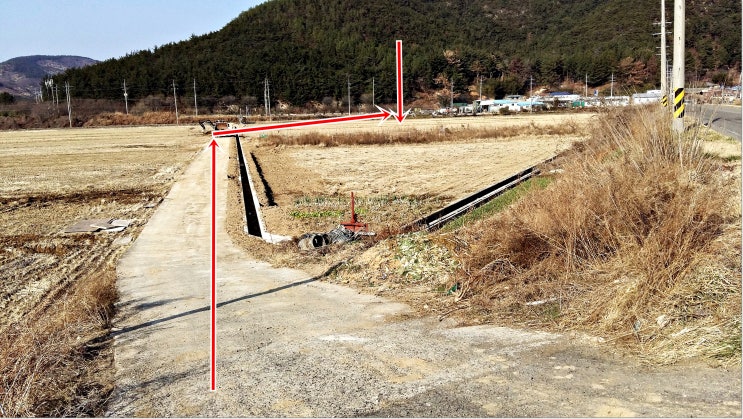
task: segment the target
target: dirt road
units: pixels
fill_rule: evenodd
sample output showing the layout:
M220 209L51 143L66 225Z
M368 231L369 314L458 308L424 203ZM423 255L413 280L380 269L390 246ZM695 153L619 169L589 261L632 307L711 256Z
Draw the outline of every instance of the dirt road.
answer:
M117 388L108 409L111 416L578 416L741 416L741 372L695 366L647 370L628 359L605 354L606 349L579 337L484 326L457 328L433 318L414 318L406 306L313 279L299 270L277 269L253 260L234 247L224 229L227 152L218 154L218 309L217 320L218 352L216 392L209 392L210 326L210 153L200 154L176 184L119 265L120 313L114 333ZM225 139L219 143L226 148L232 144Z

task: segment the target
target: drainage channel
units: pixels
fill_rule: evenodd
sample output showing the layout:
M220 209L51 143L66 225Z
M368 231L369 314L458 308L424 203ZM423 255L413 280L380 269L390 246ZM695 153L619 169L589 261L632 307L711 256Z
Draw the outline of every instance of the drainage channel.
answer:
M403 227L404 232L424 229L429 231L440 228L448 222L462 215L471 210L484 204L527 179L539 173L536 165L513 175L507 178L448 205Z
M239 136L235 136L240 174L240 182L241 186L245 212L245 231L249 234L260 238L269 243L278 243L284 241L291 240L292 237L274 234L267 231L260 212L260 205L251 175L241 145ZM257 161L254 161L257 166Z
M246 224L245 231L249 234L254 236L263 238L263 232L265 229L262 225L261 218L259 212L260 205L258 201L244 156L239 137L235 136L239 164L240 178L240 182L242 189L245 213L245 220Z

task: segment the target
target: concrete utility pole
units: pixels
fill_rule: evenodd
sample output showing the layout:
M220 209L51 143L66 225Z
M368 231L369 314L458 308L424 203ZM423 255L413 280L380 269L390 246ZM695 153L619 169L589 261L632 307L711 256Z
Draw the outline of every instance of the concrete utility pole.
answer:
M125 102L125 107L127 116L129 114L128 109L128 95L126 87L126 83L124 79L123 82L123 87Z
M673 55L673 86L674 90L673 95L673 130L678 133L684 132L684 97L685 75L685 0L675 0L674 11L674 21L673 36L674 40Z
M375 108L376 107L375 102L375 80L373 76L372 83L372 94L373 108Z
M270 89L269 85L270 85L268 78L266 77L264 81L264 100L265 112L269 119L270 122L271 120L270 103Z
M665 13L666 9L665 4L665 0L661 0L661 20L660 25L661 47L660 56L661 54L661 87L662 97L667 98L668 94L668 82L667 71L668 67L667 60L667 51L666 28L666 18Z
M177 105L176 86L174 80L173 81L174 100L175 106L175 111L176 115L177 125L179 125L179 118Z
M72 129L71 111L70 87L68 82L65 82L66 99L67 103L68 113L69 125Z
M533 111L533 76L530 75L530 95L529 99L530 103L530 113L534 112Z
M347 74L347 78L348 94L348 115L352 114L351 113L351 105L350 86L350 75Z
M482 88L483 76L481 75L479 75L479 100L482 101Z
M453 104L454 104L453 100L454 96L454 81L453 76L450 80L451 89L450 96L450 108L453 108Z
M194 95L195 114L197 117L198 115L197 99L196 88L196 81L194 77L193 81Z

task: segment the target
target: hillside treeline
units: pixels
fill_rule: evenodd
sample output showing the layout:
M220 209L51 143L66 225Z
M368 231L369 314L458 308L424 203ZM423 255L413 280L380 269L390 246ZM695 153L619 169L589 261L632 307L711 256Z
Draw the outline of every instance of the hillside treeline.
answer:
M657 0L637 0L629 7L623 0L373 0L325 0L273 0L244 12L219 31L146 50L53 77L58 84L69 81L74 97L101 99L122 99L124 79L131 99L172 94L175 81L177 95L192 95L195 79L198 97L206 102L225 97L241 98L247 105L264 103L264 80L268 79L271 98L301 106L314 101L345 100L349 82L353 103L372 102L389 103L395 99L395 39L403 39L405 94L409 99L415 92L452 89L460 95L482 78L483 92L491 97L528 92L530 83L557 87L566 80L583 82L587 75L589 87L606 84L614 77L616 89L636 90L659 85L658 37L652 35L659 31L660 7ZM697 78L711 78L717 73L740 68L740 10L737 0L687 0L687 71ZM672 1L668 1L667 20L672 20Z

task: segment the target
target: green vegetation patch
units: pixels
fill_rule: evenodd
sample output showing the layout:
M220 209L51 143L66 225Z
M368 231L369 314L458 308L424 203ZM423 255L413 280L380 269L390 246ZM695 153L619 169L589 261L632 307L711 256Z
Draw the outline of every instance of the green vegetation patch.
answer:
M529 179L512 188L485 204L475 209L445 225L441 231L453 231L465 225L488 217L501 211L520 199L531 191L540 190L546 188L552 181L551 177L541 176Z
M458 268L459 264L449 249L434 242L426 232L417 232L413 233L400 235L396 240L394 258L400 263L398 275L405 278L414 283L429 282L440 284L447 283L451 274Z

